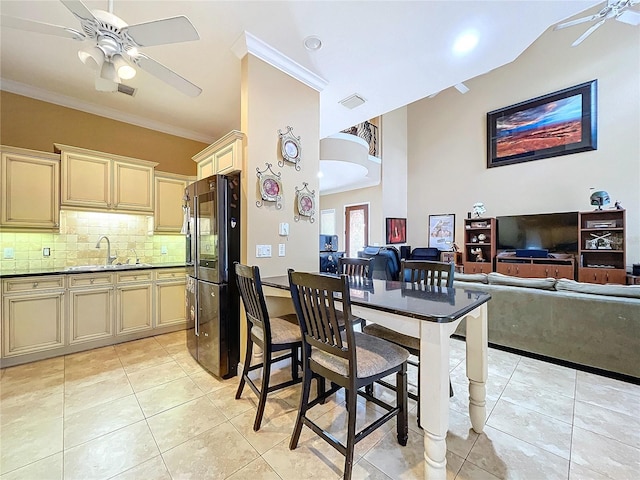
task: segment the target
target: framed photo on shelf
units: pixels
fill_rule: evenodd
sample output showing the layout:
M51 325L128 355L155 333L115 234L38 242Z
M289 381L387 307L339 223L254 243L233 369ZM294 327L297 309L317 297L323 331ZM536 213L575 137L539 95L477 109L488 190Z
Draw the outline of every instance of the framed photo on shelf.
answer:
M386 244L397 244L406 243L406 218L386 218Z
M597 94L597 79L555 92L487 113L487 168L524 162L597 149L597 120L596 116Z
M442 250L452 250L455 236L455 214L442 214L438 215L429 215L429 237L428 246Z

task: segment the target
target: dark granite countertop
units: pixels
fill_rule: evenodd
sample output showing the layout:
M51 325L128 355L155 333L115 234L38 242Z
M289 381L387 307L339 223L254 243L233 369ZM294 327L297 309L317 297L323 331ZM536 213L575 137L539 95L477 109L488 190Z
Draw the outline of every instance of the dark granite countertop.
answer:
M0 278L4 279L25 276L33 276L78 274L102 272L114 272L136 270L158 269L169 268L176 268L185 267L185 263L163 263L165 264L118 265L107 268L103 265L88 266L80 268L76 267L52 268L26 269L22 270L0 271Z

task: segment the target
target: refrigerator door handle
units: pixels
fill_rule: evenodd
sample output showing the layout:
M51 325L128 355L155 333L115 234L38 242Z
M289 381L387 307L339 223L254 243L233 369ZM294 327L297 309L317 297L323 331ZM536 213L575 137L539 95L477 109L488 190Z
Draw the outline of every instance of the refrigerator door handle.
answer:
M195 286L195 296L194 294L195 300L195 311L194 328L195 336L198 337L199 335L199 308L200 304L199 299L199 294L198 281L196 280L193 282L195 283L194 288Z

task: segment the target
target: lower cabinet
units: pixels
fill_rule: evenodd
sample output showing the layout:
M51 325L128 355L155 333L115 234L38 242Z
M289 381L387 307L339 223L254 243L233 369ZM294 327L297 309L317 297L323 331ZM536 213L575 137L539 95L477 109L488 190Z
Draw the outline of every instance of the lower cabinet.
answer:
M3 304L3 356L7 357L44 351L64 346L64 299L66 294L62 291L25 295L5 296Z
M185 303L185 288L186 280L184 267L149 270L132 270L109 273L100 272L66 275L62 274L12 278L2 280L2 319L0 323L2 367L13 365L148 336L175 330L186 324Z
M108 274L86 274L69 276L68 282L69 288L69 308L68 312L69 324L69 344L75 344L114 336L113 305L113 275Z

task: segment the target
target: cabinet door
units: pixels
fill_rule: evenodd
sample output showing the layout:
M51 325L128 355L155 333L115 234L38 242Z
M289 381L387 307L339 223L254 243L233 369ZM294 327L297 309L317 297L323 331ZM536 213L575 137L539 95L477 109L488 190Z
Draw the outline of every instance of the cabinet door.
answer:
M2 153L2 186L2 203L0 225L13 227L41 229L55 229L59 227L60 166L59 160L11 153Z
M239 142L235 142L223 148L215 153L215 161L214 161L217 174L226 174L232 172L241 170L239 151L237 144Z
M156 327L186 323L185 285L186 281L178 281L176 282L165 282L156 284Z
M464 262L464 273L483 273L487 274L493 271L492 267L490 263L482 262Z
M117 299L116 316L117 334L120 335L140 331L152 329L152 284L139 284L137 285L118 286L116 290Z
M210 176L214 174L214 160L212 155L211 157L202 161L198 163L197 169L198 173L198 179L202 179Z
M111 160L97 157L67 152L62 152L62 206L68 206L85 207L95 209L109 209L111 206Z
M69 307L69 313L70 343L72 344L114 336L113 321L113 288L109 287L107 288L99 288L76 290L70 290Z
M503 274L518 277L522 277L533 276L531 270L531 265L526 263L496 262L496 272Z
M58 291L45 293L25 295L5 295L3 301L2 323L3 337L3 357L8 357L32 353L64 347L64 291Z
M153 211L153 168L143 165L139 165L116 161L114 164L114 203L113 208L118 210L149 211Z
M622 269L592 268L579 268L579 282L585 282L603 284L611 283L614 284L625 284L626 278L626 271Z
M173 232L178 233L181 231L183 220L183 209L185 190L188 183L184 180L160 177L155 177L155 184L154 230L160 232Z

